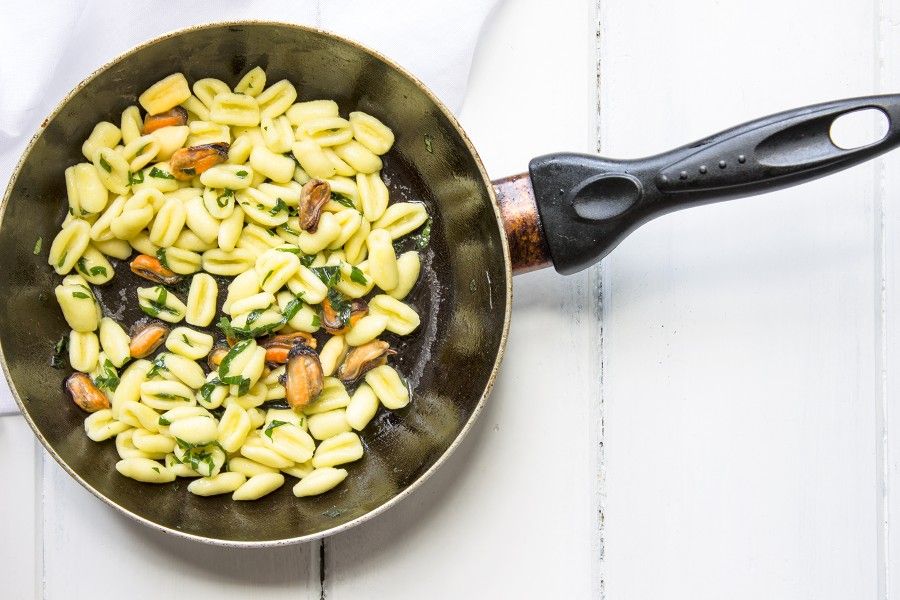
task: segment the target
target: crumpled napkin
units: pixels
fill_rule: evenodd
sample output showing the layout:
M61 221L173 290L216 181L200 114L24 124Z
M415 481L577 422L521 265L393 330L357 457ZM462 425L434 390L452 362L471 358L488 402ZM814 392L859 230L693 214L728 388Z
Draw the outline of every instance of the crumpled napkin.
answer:
M0 22L0 165L0 186L5 189L15 163L38 125L66 93L98 67L141 42L179 28L208 22L247 19L282 21L314 26L356 39L400 63L423 81L455 112L462 104L473 54L481 29L498 0L472 0L462 3L443 0L383 0L374 3L355 0L228 0L182 3L145 0L50 0L41 2L21 2L8 5ZM0 415L18 412L5 380L0 380ZM62 177L62 165L54 176Z

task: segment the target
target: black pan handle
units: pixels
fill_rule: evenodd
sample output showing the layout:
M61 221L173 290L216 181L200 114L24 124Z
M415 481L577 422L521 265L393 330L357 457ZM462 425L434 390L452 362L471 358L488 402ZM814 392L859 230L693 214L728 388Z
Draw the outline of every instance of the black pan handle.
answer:
M824 176L868 160L900 145L900 94L840 100L787 111L746 123L691 144L658 155L636 160L616 160L582 154L564 153L541 156L531 161L529 169L538 209L554 266L561 274L571 274L592 265L612 250L626 235L648 220L675 210L777 190ZM885 114L889 123L887 134L876 142L853 149L843 149L835 145L830 134L831 125L840 116L863 109L876 109Z

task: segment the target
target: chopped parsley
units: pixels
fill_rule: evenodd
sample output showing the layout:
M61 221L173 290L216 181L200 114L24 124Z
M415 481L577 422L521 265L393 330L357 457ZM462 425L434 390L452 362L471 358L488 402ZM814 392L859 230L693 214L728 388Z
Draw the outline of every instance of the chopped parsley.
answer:
M149 176L155 178L174 180L176 178L172 174L162 170L154 166L149 172Z
M225 189L216 199L217 204L220 208L224 208L228 205L229 199L234 199L234 191L230 189Z
M266 282L271 276L273 274L274 270L269 270L264 277L260 283L260 287L264 286Z
M274 216L280 212L289 210L287 204L280 198L278 198L276 203L274 207L270 211L269 209L269 214Z
M430 134L426 133L424 136L424 142L425 148L428 153L433 154L433 144L432 146L433 139Z
M36 241L33 249L33 253L34 255L38 255L41 251L42 245L42 241L43 243L42 237L38 237Z
M143 171L138 171L133 173L129 171L129 185L133 185L143 183L145 176Z
M235 173L236 175L237 176L242 178L247 177L249 173L245 170L240 170Z
M287 322L294 318L304 304L301 293L301 295L294 298L286 304L282 314L285 322Z
M301 235L301 232L297 230L285 223L280 226L286 233L297 236Z
M108 390L112 392L116 390L120 381L115 367L108 358L103 363L101 372L94 380L94 384L99 388Z
M165 361L165 356L162 354L158 354L152 362L151 367L148 371L146 376L148 379L155 376L159 374L160 371L168 371Z
M166 248L159 248L156 253L156 257L164 267L171 270L167 261Z
M331 199L338 203L348 208L356 208L351 198L350 198L343 194L336 192L332 191L331 195Z
M112 169L111 165L108 162L103 156L99 156L99 166L104 169L107 173L111 173Z
M333 288L329 288L327 295L328 300L338 319L341 327L343 327L349 323L352 307L351 302L342 294L337 290Z
M193 343L189 339L186 334L182 334L182 339L186 345L190 347L194 347Z
M354 282L363 285L367 285L368 281L364 273L356 266L352 266L351 269L350 279Z
M428 218L420 229L418 233L410 237L416 248L421 250L428 246L430 240L432 225L432 220L430 216Z
M68 252L63 252L58 262L57 263L57 268L62 268L63 264L64 264L67 257Z
M61 368L64 363L64 358L67 354L69 340L69 336L67 334L63 334L54 347L54 352L52 357L50 363L53 368Z
M217 376L211 380L205 383L200 389L200 396L205 403L207 404L211 403L211 395L217 386L224 384Z
M272 439L273 431L278 427L289 424L289 422L274 419L264 431L264 433L270 440Z
M158 422L158 424L163 426L167 426L171 425L171 421L170 421L162 416L160 416Z
M83 299L90 299L91 297L90 295L83 292L77 291L73 292L72 291L72 296L76 298Z
M86 263L86 259L83 257L76 262L76 269L86 276L101 276L105 277L107 274L107 269L104 267L99 265L88 268Z
M320 267L312 268L313 271L326 286L330 288L337 284L340 280L340 266L324 266Z

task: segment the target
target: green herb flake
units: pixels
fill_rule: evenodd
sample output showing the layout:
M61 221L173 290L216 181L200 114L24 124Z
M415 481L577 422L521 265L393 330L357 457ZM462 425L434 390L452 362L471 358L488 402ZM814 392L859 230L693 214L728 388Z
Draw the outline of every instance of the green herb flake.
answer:
M112 169L112 167L111 166L103 156L99 156L99 166L104 169L107 173L111 173Z
M433 154L433 139L430 134L426 133L424 136L424 142L425 148L428 153Z
M149 176L154 178L174 180L176 178L172 174L162 170L154 166L149 172Z
M367 285L368 281L364 273L357 266L352 266L351 269L350 279L354 282L363 285Z
M248 176L248 171L244 170L240 170L235 173L236 176L243 178Z
M129 185L134 185L139 184L144 182L145 175L143 171L138 171L133 173L131 171L129 174Z
M223 383L226 383L225 378L228 374L231 362L242 352L244 351L251 342L251 340L242 340L233 346L228 352L222 360L219 366L218 371L220 379L222 379Z
M228 199L233 199L234 195L234 191L230 189L225 189L216 199L217 205L221 208L225 208L230 200Z
M158 354L151 363L151 367L148 371L146 378L148 379L155 376L159 374L160 371L168 371L165 361L165 356L162 354Z
M194 347L193 343L190 341L186 334L182 334L182 339L186 345L190 347Z
M348 208L356 208L351 198L343 194L336 192L332 191L331 195L331 199L339 204Z
M120 380L115 367L110 360L106 359L103 364L101 372L94 380L94 384L99 388L108 390L114 392L118 387Z
M273 419L269 426L264 430L264 434L271 440L272 439L273 431L278 427L289 424L289 422Z
M324 266L311 269L326 286L330 288L337 284L340 280L340 266Z
M260 283L260 287L264 286L266 282L271 276L273 274L274 270L269 270L264 277Z
M171 421L170 421L162 416L161 415L158 421L158 424L162 426L167 426L171 425Z
M159 248L156 252L156 257L164 267L171 270L167 261L166 248Z
M58 262L57 263L57 268L62 268L63 264L64 264L67 257L68 252L63 252Z
M51 358L50 365L54 368L59 369L63 366L67 352L69 340L69 336L67 334L63 334L61 338L57 342L54 347L54 352Z
M40 254L42 246L42 241L43 243L42 237L38 237L34 245L33 252L34 256Z
M301 296L297 296L287 303L283 311L283 319L287 322L294 318L299 311L303 306L302 293Z
M83 299L90 299L91 297L90 295L83 292L77 291L73 292L72 291L72 296L76 298Z
M152 468L155 472L160 473L160 471L159 467L152 467Z
M286 203L280 198L278 198L276 203L274 207L270 211L269 209L269 214L273 216L283 211L287 211L288 207Z
M311 321L311 326L314 327L320 327L321 323L321 319L319 315L317 314L315 315L314 315Z

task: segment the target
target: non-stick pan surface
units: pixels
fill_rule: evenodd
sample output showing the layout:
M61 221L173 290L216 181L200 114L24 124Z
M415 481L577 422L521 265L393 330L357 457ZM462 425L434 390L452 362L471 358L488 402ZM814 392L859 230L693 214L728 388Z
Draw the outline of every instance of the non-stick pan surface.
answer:
M491 387L505 343L511 300L511 270L492 189L479 159L454 118L419 82L384 58L352 42L312 29L287 24L245 22L197 27L156 39L111 62L82 83L45 122L23 157L0 211L0 291L0 344L5 369L24 414L45 446L67 471L101 499L136 518L183 535L226 544L278 544L322 536L369 516L404 496L458 444ZM113 468L118 458L112 441L99 444L90 441L83 432L84 413L66 396L62 384L69 371L49 367L55 344L68 330L52 292L60 279L46 263L46 251L65 214L64 168L84 160L79 147L99 120L115 122L144 89L162 77L181 70L190 80L214 76L232 84L257 64L265 69L271 82L286 78L297 85L301 99L336 99L343 114L359 109L378 116L396 132L396 143L385 159L384 173L393 200L424 201L434 219L430 245L423 255L422 278L409 298L423 319L419 331L406 340L390 339L401 350L394 362L409 379L413 400L405 410L379 414L362 434L365 458L350 466L347 480L331 492L315 498L294 498L288 484L259 502L233 502L229 496L204 498L188 494L184 478L167 485L144 484L121 477ZM137 308L135 288L144 284L119 264L112 284L96 289L104 307L126 307L116 317L128 324L143 316ZM33 254L36 239L43 238L43 252Z

